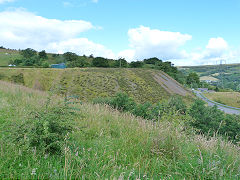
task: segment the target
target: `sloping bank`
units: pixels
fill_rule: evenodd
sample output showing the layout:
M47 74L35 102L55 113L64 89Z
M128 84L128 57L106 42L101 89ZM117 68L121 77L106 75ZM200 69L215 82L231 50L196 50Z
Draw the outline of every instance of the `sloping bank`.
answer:
M109 97L113 96L118 92L125 92L137 102L140 103L148 101L154 103L167 99L171 96L177 94L181 95L187 101L192 99L191 94L187 91L178 83L162 71L150 69L112 68L87 68L81 69L77 68L60 70L56 69L43 69L39 68L25 69L16 69L0 68L0 80L3 80L21 84L34 89L46 91L54 91L60 94L66 94L77 95L82 101L88 101L98 97Z
M182 122L189 120L186 116L181 116L174 114L168 114L162 117L160 121L156 123L135 117L127 113L121 113L105 106L95 105L85 103L73 105L81 110L72 112L70 116L64 114L62 110L65 123L74 125L73 129L67 133L62 145L63 152L59 154L52 154L44 153L38 149L29 147L29 144L19 146L20 141L16 141L12 142L11 135L17 129L24 129L24 126L18 126L26 121L31 123L28 118L35 114L33 121L41 116L41 112L45 112L44 116L47 120L46 114L50 113L52 118L55 114L49 110L60 106L64 101L58 97L49 97L47 93L4 82L0 82L0 173L0 179L50 179L82 179L103 179L107 178L112 179L137 179L153 179L239 179L240 157L239 148L218 138L213 138L207 139L199 135L197 136L190 132L186 133L183 128ZM27 141L28 137L26 133L23 140ZM49 124L44 123L44 127Z

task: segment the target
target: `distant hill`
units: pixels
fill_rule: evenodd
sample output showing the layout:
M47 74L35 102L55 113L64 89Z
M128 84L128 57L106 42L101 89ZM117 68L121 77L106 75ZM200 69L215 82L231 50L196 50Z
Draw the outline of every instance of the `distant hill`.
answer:
M198 74L202 80L210 80L217 81L213 84L217 85L222 86L222 82L224 87L225 88L229 88L233 90L240 90L240 64L225 64L221 65L216 65L196 66L181 66L177 68L185 74L187 74L191 72L195 72L198 73Z
M12 60L12 61L16 59L21 57L20 52L18 50L14 50L10 49L0 48L0 66L8 66L9 61Z
M148 69L120 68L72 68L60 70L56 69L30 68L32 69L22 68L0 68L0 80L10 81L21 84L31 88L46 91L52 91L61 94L66 94L77 95L81 99L85 101L100 97L108 97L113 96L118 92L125 92L135 100L140 103L148 101L154 103L168 98L173 95L178 94L182 96L186 99L191 99L191 93L189 92L180 84L165 73L159 70Z

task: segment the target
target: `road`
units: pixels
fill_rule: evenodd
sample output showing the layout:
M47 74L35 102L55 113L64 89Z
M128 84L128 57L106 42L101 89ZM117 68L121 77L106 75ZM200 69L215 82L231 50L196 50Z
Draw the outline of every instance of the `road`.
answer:
M214 106L215 104L218 108L219 109L223 111L228 114L233 114L240 115L240 108L237 108L221 104L214 101L210 100L203 95L200 91L193 90L193 91L196 95L198 97L204 101L208 103L209 106Z

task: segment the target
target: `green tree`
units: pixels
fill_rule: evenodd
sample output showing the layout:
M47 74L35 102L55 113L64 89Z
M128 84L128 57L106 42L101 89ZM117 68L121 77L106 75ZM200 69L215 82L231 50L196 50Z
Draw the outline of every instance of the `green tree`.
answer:
M49 68L49 63L45 61L45 62L42 63L42 67L45 68Z
M142 61L146 64L150 64L157 65L162 63L162 60L159 59L155 57L153 58L145 59Z
M128 67L128 62L123 58L119 58L121 59L116 60L114 66L115 67Z
M105 58L99 57L97 57L93 59L92 62L92 66L95 67L109 67L109 63L107 59Z
M46 54L45 50L41 50L43 51L39 52L39 58L43 59L47 59L47 52Z
M21 64L23 61L22 59L15 59L13 63L13 64L17 66Z
M191 86L195 84L195 85L199 85L200 83L200 79L197 73L193 72L189 74L186 79L188 85L192 85Z
M139 68L143 67L144 63L141 61L134 61L130 63L130 67L133 68Z
M78 57L78 55L74 53L70 52L67 52L63 54L64 60L65 62L69 62L76 61Z
M14 64L14 61L13 60L9 60L8 64L11 65L9 64Z
M21 51L20 54L26 59L30 58L37 55L37 51L33 49L29 48L26 49Z

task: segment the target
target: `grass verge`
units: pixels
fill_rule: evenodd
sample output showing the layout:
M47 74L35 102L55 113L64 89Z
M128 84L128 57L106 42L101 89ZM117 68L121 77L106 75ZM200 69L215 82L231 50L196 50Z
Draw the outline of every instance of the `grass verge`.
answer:
M238 108L240 108L240 93L238 92L216 92L214 93L205 93L204 95L211 100L230 106Z

